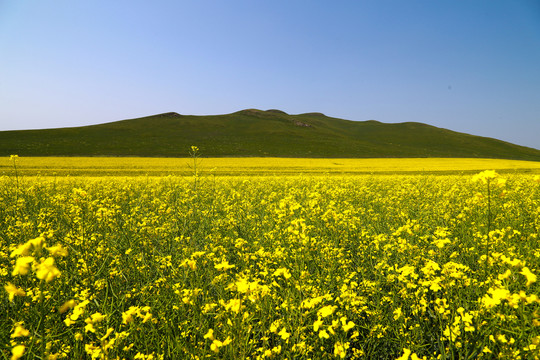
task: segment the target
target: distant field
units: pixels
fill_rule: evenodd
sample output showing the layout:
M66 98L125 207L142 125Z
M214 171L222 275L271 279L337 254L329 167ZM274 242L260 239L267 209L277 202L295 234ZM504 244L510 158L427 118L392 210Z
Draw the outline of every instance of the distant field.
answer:
M471 173L488 169L496 170L501 173L540 173L540 162L494 159L443 158L361 159L264 158L254 157L252 158L199 158L197 168L200 175L247 175L320 174L372 174L421 173L448 174ZM47 176L54 175L91 176L112 175L135 176L193 175L193 158L151 158L129 157L20 157L17 162L18 173L22 175L40 175ZM14 168L8 156L0 160L0 175L12 175Z

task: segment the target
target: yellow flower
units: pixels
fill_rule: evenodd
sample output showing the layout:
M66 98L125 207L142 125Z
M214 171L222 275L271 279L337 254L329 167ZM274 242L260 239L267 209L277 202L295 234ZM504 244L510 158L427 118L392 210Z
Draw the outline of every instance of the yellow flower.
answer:
M85 325L85 332L90 332L95 333L95 329L92 323L87 323L87 325Z
M108 328L107 332L103 335L100 339L102 342L107 339L107 337L115 330L112 328Z
M222 300L220 300L220 304L225 307L226 310L228 311L232 311L238 313L239 313L241 306L241 299L232 299L227 303L226 303Z
M68 255L68 253L67 249L66 249L59 244L56 245L51 247L47 247L47 249L50 254L51 255L56 257L61 256L63 257Z
M322 329L324 330L319 331L319 338L323 339L324 338L328 339L330 337L326 330Z
M98 312L93 314L92 314L90 318L92 323L94 323L101 322L106 316Z
M10 257L22 256L26 256L30 254L32 249L32 244L29 242L28 242L18 246L16 249L11 252Z
M355 325L355 323L351 321L350 321L346 324L341 325L343 326L343 330L346 332L353 328Z
M493 307L501 303L501 301L509 298L510 294L510 293L507 289L503 288L491 288L487 291L492 295L490 297L487 293L482 299L482 301L485 306L489 308Z
M95 329L93 325L102 321L106 316L98 312L93 314L85 320L86 325L85 327L85 331L87 332L91 332L95 333Z
M394 317L393 315L394 320L398 320L402 315L402 311L400 306L399 308L396 308L393 313L394 313Z
M47 283L53 280L61 274L54 264L54 258L49 257L44 260L37 266L36 273L36 277L41 280L45 280Z
M23 345L17 345L12 348L12 355L11 360L16 360L20 359L23 355L25 350L25 346Z
M133 315L137 314L139 310L137 307L133 306L131 306L128 310L122 313L122 317L123 321L122 322L123 324L127 324L133 321Z
M24 296L27 294L23 290L18 288L14 285L12 283L8 282L7 285L4 286L4 288L8 294L9 298L9 301L12 302L15 296Z
M22 337L30 336L29 335L29 331L22 326L22 323L17 323L13 332L11 335L11 338Z
M318 320L316 320L313 324L314 331L318 331L320 327L323 323L324 322L320 319L322 318L318 318Z
M187 259L183 261L181 265L187 268L188 267L192 269L190 270L196 270L197 268L197 261L194 259Z
M334 346L334 355L337 356L338 356L343 359L344 358L345 358L347 353L346 349L348 348L348 343L344 345L343 343L337 342Z
M336 310L337 306L335 306L327 305L319 310L317 314L318 314L318 316L323 318L328 316L332 314Z
M219 347L222 346L222 342L218 340L214 340L210 347L212 351L217 352L215 353L219 352Z
M145 323L152 318L152 314L149 312L147 312L144 316L142 322Z
M497 177L499 175L493 170L487 170L473 176L472 181L475 182L481 181L482 182L485 184L487 183L489 179L493 179Z
M212 351L217 352L215 353L219 352L219 348L220 348L227 345L233 341L229 338L231 337L227 337L227 339L222 342L222 341L217 340L213 340L213 341L210 347Z
M227 260L223 260L220 264L217 264L213 267L219 271L222 271L230 269L235 267L235 265L232 265L227 262Z
M278 334L283 340L287 340L290 336L291 334L286 331L286 328L283 328Z
M273 275L275 277L282 275L286 279L288 279L292 276L287 268L280 268L276 270Z
M500 274L498 275L498 279L500 280L504 280L508 278L511 274L511 270L508 269L504 272L506 273Z
M537 276L531 272L529 268L527 267L523 267L521 272L519 273L525 276L527 280L526 286L528 287L537 280Z
M204 335L204 337L205 339L214 340L214 331L213 329L209 329L206 335Z
M34 257L30 256L22 256L24 257L17 258L16 263L14 269L12 273L13 276L20 275L27 275L29 271L30 267L30 264L34 261Z
M411 350L406 348L404 348L403 351L404 352L402 356L396 359L397 360L408 360L411 353Z
M59 309L59 312L62 313L64 313L70 309L76 306L76 303L74 299L66 301Z

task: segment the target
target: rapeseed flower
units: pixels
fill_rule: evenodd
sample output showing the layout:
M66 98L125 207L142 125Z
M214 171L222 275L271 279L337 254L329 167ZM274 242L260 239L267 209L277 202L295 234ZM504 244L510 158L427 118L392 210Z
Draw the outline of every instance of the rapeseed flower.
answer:
M30 256L24 256L17 258L15 266L12 273L13 276L20 275L27 275L30 269L30 265L35 261L34 257Z
M485 184L491 179L493 179L497 177L499 175L493 170L486 170L482 172L477 174L472 177L472 181L475 182L481 181L482 182Z
M24 354L25 350L25 346L23 345L17 345L12 348L12 355L11 360L17 360L21 358Z
M332 315L337 308L337 306L328 305L318 310L317 314L320 318L324 318L328 316Z
M15 324L15 327L12 334L11 333L11 338L23 337L27 337L30 334L28 330L23 327L22 322L19 322Z
M16 287L16 286L9 282L4 286L4 288L8 294L9 300L11 302L13 301L15 296L25 296L26 294L26 292L25 291L21 289Z
M36 267L36 277L41 280L45 280L47 282L53 281L56 277L60 276L61 272L57 268L53 257L49 257L40 262Z
M334 345L334 355L339 357L343 359L345 358L347 354L347 350L349 346L349 343L345 343L337 342Z
M58 244L57 245L50 247L48 247L46 248L51 256L58 257L64 257L68 255L68 251L62 245Z
M404 348L403 351L403 355L398 358L394 359L397 360L408 360L411 353L411 350L407 348Z
M528 287L537 280L537 276L531 272L529 268L527 267L523 267L519 274L521 274L525 276L527 280L526 286Z

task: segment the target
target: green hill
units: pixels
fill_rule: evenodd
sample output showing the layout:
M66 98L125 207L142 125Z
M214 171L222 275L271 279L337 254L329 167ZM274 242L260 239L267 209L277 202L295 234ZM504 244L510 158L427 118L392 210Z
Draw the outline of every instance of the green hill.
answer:
M376 121L352 121L329 117L319 113L291 115L279 110L266 110L249 109L225 115L197 116L171 113L82 127L36 130L0 131L0 155L17 154L21 156L127 156L178 157L187 156L190 145L198 145L203 155L209 157L242 156L309 157L463 157L516 159L540 161L540 150L516 145L495 139L464 134L420 123L411 122L390 124Z

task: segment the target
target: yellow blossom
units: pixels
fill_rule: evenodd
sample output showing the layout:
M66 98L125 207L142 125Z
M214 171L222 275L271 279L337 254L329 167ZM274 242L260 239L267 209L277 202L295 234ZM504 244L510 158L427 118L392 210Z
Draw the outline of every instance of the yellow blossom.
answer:
M480 181L484 183L484 184L488 182L490 180L488 179L493 179L497 177L499 175L493 170L486 170L473 176L472 181L475 182Z
M11 338L24 337L29 336L29 331L22 326L22 323L17 323L15 326L13 333L11 334Z
M531 272L529 268L527 267L523 267L520 273L521 274L525 276L527 280L526 286L528 287L537 280L537 276Z
M30 264L34 261L34 257L30 256L25 256L17 258L16 263L14 269L12 273L13 276L20 275L27 275L29 271L30 267Z
M17 345L12 348L12 355L11 360L17 360L21 358L24 354L25 350L25 346L23 345Z
M62 245L58 244L56 245L51 247L47 247L47 249L50 254L51 255L55 257L60 257L58 256L64 257L68 255L68 251Z
M321 318L317 318L319 319L317 320L313 323L313 328L315 332L317 332L322 324L323 324L323 320L322 322Z
M204 335L204 338L207 339L214 340L214 331L213 329L209 329L206 335Z
M324 338L327 339L330 337L326 330L322 329L324 330L319 331L319 335L318 333L319 338L324 339Z
M287 340L290 336L291 334L286 331L286 328L283 328L278 334L283 340Z
M14 297L17 296L25 296L26 294L26 292L25 291L21 289L16 287L16 286L9 282L4 287L4 288L8 294L9 300L10 302L13 301Z
M404 352L403 355L398 358L394 359L397 360L408 360L411 353L411 350L406 348L404 348L403 351Z
M67 301L61 306L60 305L59 311L60 313L64 313L70 309L76 306L76 301L72 299Z
M347 353L346 349L347 349L349 344L348 343L344 344L340 342L336 342L334 345L334 355L337 356L338 356L343 359L344 358L345 358Z
M287 268L280 268L276 270L273 275L275 277L277 277L281 275L286 279L288 279L292 276Z
M59 270L55 266L53 257L49 257L44 260L39 264L37 265L36 270L36 278L49 282L53 280L61 274Z
M320 309L319 310L317 313L318 316L322 318L326 317L332 314L336 310L337 306L327 305Z
M106 333L100 338L100 342L101 340L102 342L107 339L114 330L113 328L108 328Z

